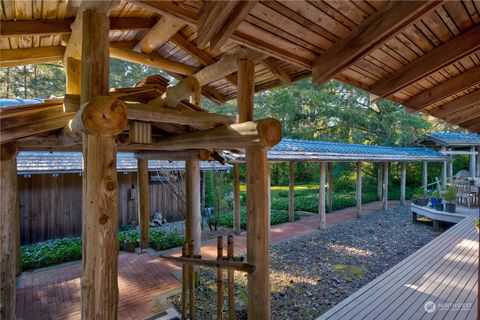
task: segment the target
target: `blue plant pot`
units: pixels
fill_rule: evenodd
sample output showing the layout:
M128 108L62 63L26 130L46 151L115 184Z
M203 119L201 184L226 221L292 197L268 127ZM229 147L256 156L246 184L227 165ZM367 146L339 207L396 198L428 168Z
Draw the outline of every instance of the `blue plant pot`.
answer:
M442 204L442 198L438 198L437 197L436 202L438 205Z
M431 202L432 207L435 208L437 203L437 198L432 197L430 200Z

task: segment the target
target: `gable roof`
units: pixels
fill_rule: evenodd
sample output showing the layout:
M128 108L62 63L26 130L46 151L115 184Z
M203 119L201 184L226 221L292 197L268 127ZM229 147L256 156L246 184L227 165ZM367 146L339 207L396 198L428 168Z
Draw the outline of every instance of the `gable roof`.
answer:
M416 143L418 145L426 145L447 146L445 147L454 146L463 147L476 146L480 146L480 134L470 133L472 134L443 132L444 133L432 133L428 134L424 137L417 140Z

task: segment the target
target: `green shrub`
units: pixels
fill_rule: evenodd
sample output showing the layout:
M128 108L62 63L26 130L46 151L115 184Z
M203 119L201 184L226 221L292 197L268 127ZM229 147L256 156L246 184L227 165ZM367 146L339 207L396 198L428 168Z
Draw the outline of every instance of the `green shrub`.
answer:
M82 241L81 237L64 239L56 239L30 245L25 245L21 247L21 252L22 270L29 270L70 261L78 260L82 258ZM157 250L164 250L180 246L184 242L184 238L176 234L155 229L150 229L150 240L151 246ZM133 240L138 245L139 233L135 230L129 230L125 231L119 231L118 235L119 243L119 249L124 251L124 244L125 240Z
M271 225L281 224L289 221L288 211L282 210L274 210L272 207L271 214ZM218 225L229 228L233 228L233 212L228 212L220 215L218 219ZM245 229L247 225L246 216L246 212L245 208L242 208L240 216L241 220L241 228ZM215 217L211 217L211 223L215 223ZM298 213L295 213L295 220L299 219Z

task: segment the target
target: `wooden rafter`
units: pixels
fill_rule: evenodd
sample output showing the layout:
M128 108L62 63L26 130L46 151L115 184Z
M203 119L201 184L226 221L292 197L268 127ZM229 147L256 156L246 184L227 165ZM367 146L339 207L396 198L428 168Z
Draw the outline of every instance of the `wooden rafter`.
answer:
M456 124L460 125L471 120L476 118L480 116L480 104L478 104L462 110L449 115L444 118L447 122Z
M200 10L200 15L198 19L198 45L202 47L203 46L210 42L210 47L214 50L219 50L225 42L229 39L236 29L248 14L258 1L256 0L241 1L235 0L229 1L204 1Z
M177 33L169 39L184 51L185 51L199 61L205 67L216 63L216 61L206 53L204 52L192 43L186 39L180 34ZM237 86L237 77L235 74L231 74L231 75L224 76L226 80L233 85Z
M185 26L185 24L171 19L167 17L161 17L158 21L145 35L138 43L133 50L135 51L148 54L152 53L154 49L168 41L172 36Z
M280 80L284 83L291 84L292 80L289 73L284 69L279 66L277 62L274 58L269 57L269 58L263 60L262 63L267 69L271 72Z
M447 116L451 114L469 107L479 102L480 102L480 88L474 91L457 99L451 101L442 105L430 112L430 114L434 116L439 118Z
M19 49L5 50L0 50L0 67L10 67L23 65L30 64L36 64L52 62L57 62L62 61L65 51L65 47L59 46L54 46L50 47L24 48Z
M71 34L71 25L74 21L74 19L65 19L63 20L35 20L31 21L27 20L15 21L3 21L0 25L0 38L13 37L44 36L49 35L66 35ZM140 17L122 17L120 18L110 18L110 31L137 31L150 29L155 25L156 21L154 18Z
M343 70L363 57L427 12L439 5L441 1L391 1L384 7L369 17L355 29L345 38L337 42L323 54L316 58L313 66L312 75L312 81L316 83L321 84L329 80L334 77Z
M467 89L480 83L480 65L464 72L453 78L443 82L427 90L422 92L406 101L405 104L410 110L419 111L428 106L443 99L453 95L459 92Z
M415 60L404 67L377 82L371 89L373 93L381 97L386 97L419 80L430 74L443 68L463 57L468 55L480 48L480 26L477 25L468 31L454 38L448 42Z

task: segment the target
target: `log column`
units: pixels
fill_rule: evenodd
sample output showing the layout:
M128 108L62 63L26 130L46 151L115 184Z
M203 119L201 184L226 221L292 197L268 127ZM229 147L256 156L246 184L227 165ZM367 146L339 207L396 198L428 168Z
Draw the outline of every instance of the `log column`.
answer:
M357 161L356 166L356 214L357 218L360 218L362 213L362 163Z
M144 159L137 159L138 170L137 177L137 208L139 224L140 234L140 245L141 249L150 247L150 236L149 232L150 224L150 217L149 194L149 181L148 160Z
M441 168L441 184L442 188L445 188L447 183L447 161L442 161ZM444 147L442 147L442 151L445 152L446 150L446 148Z
M471 177L475 177L476 175L476 154L475 156L476 149L475 147L471 147L470 150L469 165L469 169Z
M81 284L82 310L82 319L117 319L118 295L117 267L118 261L118 186L116 164L117 147L116 142L116 135L124 129L127 124L126 109L118 105L103 109L101 104L97 104L90 110L79 110L75 118L85 129L83 136L83 158L84 162L83 181L83 269ZM83 12L82 35L82 63L81 104L83 105L98 96L106 96L109 91L109 19L107 15L94 9L88 9Z
M247 214L247 262L256 266L255 272L248 274L248 319L259 319L266 320L270 319L270 296L269 263L270 223L269 206L268 202L269 196L269 167L266 150L259 147L247 147L246 152ZM243 59L238 61L238 122L243 122L253 120L254 73L254 62L250 59Z
M389 168L389 164L388 162L384 162L383 165L383 190L382 207L384 210L388 209L388 180Z
M0 319L11 320L15 319L16 272L18 260L17 233L19 234L19 211L18 188L18 183L16 161L17 149L16 145L11 143L1 145L0 174L1 187L0 194L1 201L0 216Z
M240 179L239 164L235 163L233 166L233 181L234 203L234 231L236 235L239 235L241 231L241 210L240 187Z
M328 169L328 175L327 194L327 198L326 200L328 212L332 212L333 210L333 198L332 193L333 189L333 163L331 162L329 162L327 167Z
M401 164L401 177L400 196L400 204L403 206L405 206L406 202L406 175L407 163L403 162Z
M377 200L382 200L383 182L383 172L382 163L378 163L377 172Z
M289 165L289 221L292 222L295 220L294 217L295 210L294 207L294 188L295 182L294 183L295 166L295 162L290 160Z
M476 177L480 177L480 147L477 147L476 164L476 168L477 174L476 172Z
M422 164L422 185L425 191L427 191L428 187L427 185L428 183L428 165L427 161L423 161Z
M451 183L453 180L453 155L451 155L451 161L449 161L447 165L448 175L448 179ZM447 149L450 151L452 151L452 148Z
M321 229L325 229L326 227L326 220L325 199L325 162L321 162L320 165L320 173L319 194L319 206L318 208L320 221L319 228Z

